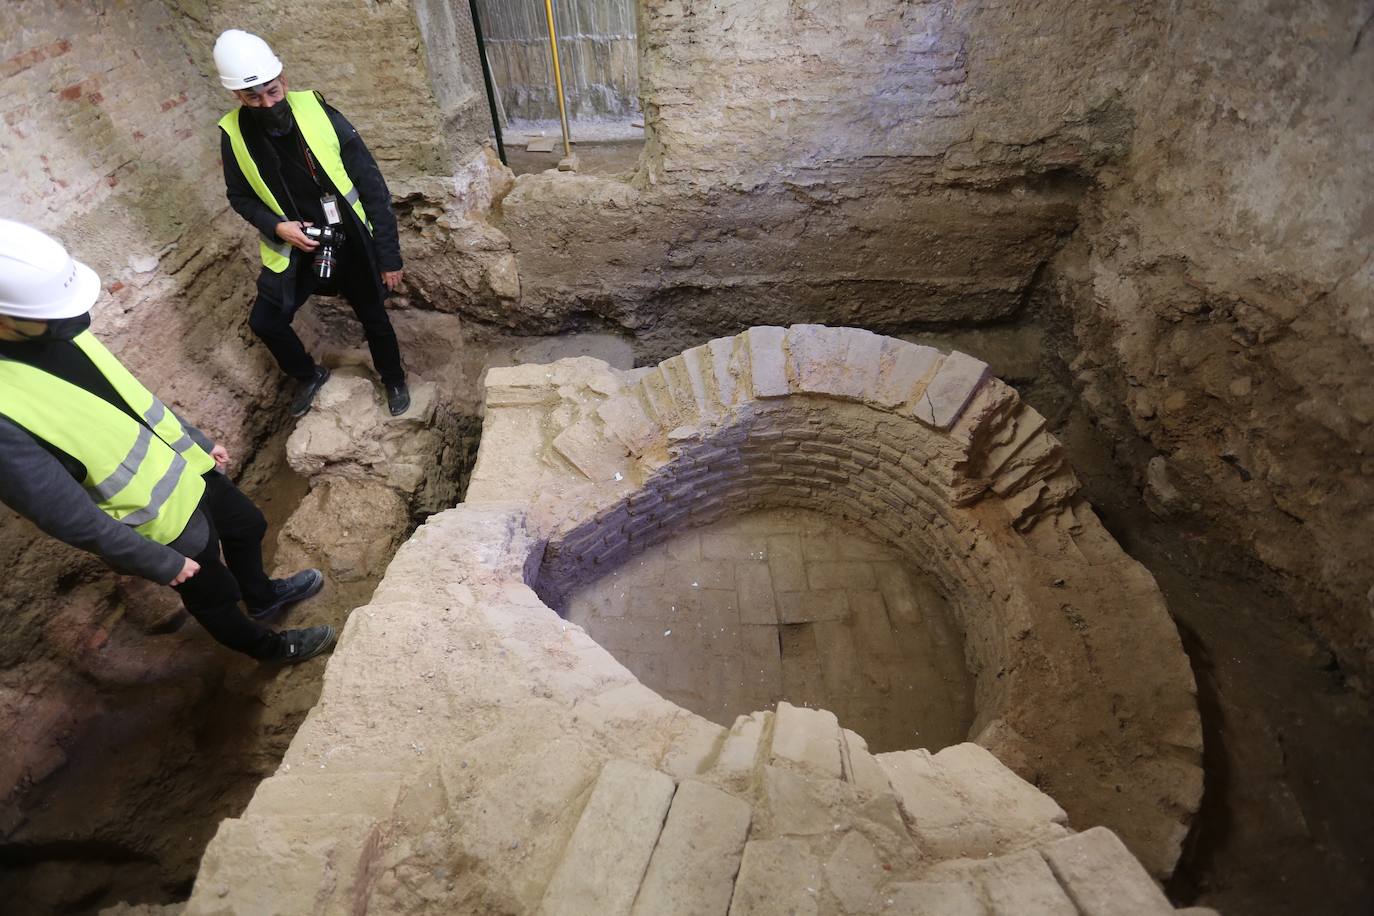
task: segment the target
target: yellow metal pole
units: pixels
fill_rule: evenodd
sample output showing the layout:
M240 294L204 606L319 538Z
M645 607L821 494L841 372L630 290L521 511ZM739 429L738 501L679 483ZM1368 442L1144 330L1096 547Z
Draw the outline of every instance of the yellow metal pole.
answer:
M545 4L548 27L550 47L565 151L565 157L571 157L572 153L570 139L570 135L565 105L564 92L557 43L557 39L553 6L553 0L545 0Z

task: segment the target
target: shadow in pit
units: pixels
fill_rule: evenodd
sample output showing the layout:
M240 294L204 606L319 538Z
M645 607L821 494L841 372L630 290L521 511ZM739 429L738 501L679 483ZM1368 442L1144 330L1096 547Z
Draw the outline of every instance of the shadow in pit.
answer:
M1197 698L1203 733L1203 756L1204 790L1201 804L1185 839L1178 864L1165 889L1171 901L1180 907L1196 901L1205 888L1206 876L1215 869L1215 851L1224 845L1233 827L1232 804L1230 797L1232 773L1224 744L1225 718L1214 675L1214 666L1208 649L1200 637L1185 621L1174 618L1197 685Z

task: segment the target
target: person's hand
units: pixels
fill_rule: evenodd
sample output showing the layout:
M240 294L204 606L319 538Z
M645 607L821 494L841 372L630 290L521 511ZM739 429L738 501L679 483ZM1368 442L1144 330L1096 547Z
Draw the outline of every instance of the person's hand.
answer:
M216 444L209 453L215 463L217 469L221 472L225 472L227 468L230 458L229 454L224 446Z
M172 586L179 585L196 575L201 569L200 565L192 559L186 557L181 570L173 580L168 584Z
M385 271L381 273L381 278L382 282L389 291L394 291L401 285L403 274L403 270L397 270L393 271Z
M284 221L277 224L275 228L277 236L295 248L305 252L312 252L317 248L319 243L304 234L303 228L313 225L310 221Z

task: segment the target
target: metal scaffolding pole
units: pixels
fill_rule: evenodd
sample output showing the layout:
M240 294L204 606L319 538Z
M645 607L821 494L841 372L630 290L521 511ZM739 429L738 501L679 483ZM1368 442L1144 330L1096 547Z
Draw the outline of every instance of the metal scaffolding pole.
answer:
M570 136L559 57L553 5L553 0L545 0L545 6L547 19L550 49L563 137L565 157L569 159L572 155Z

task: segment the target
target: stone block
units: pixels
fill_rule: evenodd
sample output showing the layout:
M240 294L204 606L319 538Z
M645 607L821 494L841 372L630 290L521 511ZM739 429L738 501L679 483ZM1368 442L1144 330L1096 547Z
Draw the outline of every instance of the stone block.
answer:
M632 392L609 399L599 406L596 411L609 432L619 440L632 455L641 455L664 437L665 431L649 415L639 398Z
M786 368L786 355L784 346L785 328L771 326L757 326L749 329L743 334L749 355L751 391L754 397L761 398L781 397L790 394Z
M808 587L804 562L804 556L800 537L795 534L780 534L767 536L768 562L774 589L778 591L805 591Z
M775 762L784 761L814 774L833 779L841 779L842 771L840 756L840 731L835 715L827 710L800 708L782 701L777 707L770 758Z
M780 642L777 627L745 625L740 627L741 653L741 675L747 690L754 696L775 697L781 690L782 675Z
M585 808L540 903L538 912L547 916L583 914L629 914L658 838L674 792L674 781L668 775L628 760L613 760L604 765Z
M697 716L689 716L685 728L671 743L660 764L661 768L679 780L702 774L719 755L728 731L722 727Z
M824 868L830 892L837 898L847 914L875 913L879 890L886 876L881 858L873 844L865 835L852 829L844 837L826 862Z
M741 398L740 359L737 349L739 338L733 337L711 339L706 345L709 358L710 373L708 377L709 385L713 390L716 398L723 406L733 405ZM748 387L746 379L744 387Z
M382 830L377 820L363 816L320 815L304 817L276 818L259 817L223 820L206 850L192 895L183 912L200 916L236 912L287 913L331 913L351 911L357 905L365 909L372 890L372 867L381 850Z
M787 333L788 367L793 390L857 400L872 386L879 370L879 360L884 338L865 330L850 328L834 328L818 325L792 325Z
M315 814L346 809L352 814L369 816L381 820L390 816L396 804L402 784L402 774L392 771L377 772L311 773L279 773L260 783L244 813L244 817L305 817Z
M877 583L872 566L867 563L855 561L818 561L807 564L808 585L813 590L837 589L849 591L877 589Z
M960 352L956 351L948 355L913 406L912 413L924 423L937 429L946 430L956 422L964 409L985 379L988 371L986 363Z
M764 562L743 561L734 563L734 576L738 597L739 619L742 624L769 625L778 623L777 611L770 566Z
M780 622L790 624L830 620L842 620L849 614L846 592L839 590L828 591L776 592L777 605Z
M1006 823L1032 827L1042 824L1065 824L1068 816L1051 797L1017 775L981 746L968 742L943 749L933 756L935 763L942 769L946 783L972 804L982 810L999 812L999 819Z
M599 482L612 481L619 472L623 479L626 468L625 459L628 454L627 449L617 441L612 441L589 419L584 419L563 430L552 442L554 449L588 479Z
M1077 916L1077 910L1057 881L1042 856L1034 850L1024 850L1012 854L982 861L970 872L981 886L984 898L996 916Z
M673 395L667 379L661 368L655 367L642 378L637 387L643 397L644 402L660 427L666 430L675 430L687 420Z
M988 916L988 911L981 901L975 886L966 882L942 882L928 881L918 883L906 882L893 884L886 888L880 898L882 906L881 916Z
M932 373L942 358L940 351L930 347L912 344L887 338L879 362L879 372L867 396L868 401L882 408L892 410L910 402L920 389L923 383Z
M1110 830L1104 827L1093 828L1042 847L1041 851L1055 875L1083 916L1163 916L1174 912L1168 900L1143 867Z
M689 363L682 354L670 358L662 363L660 368L683 417L694 420L710 417L717 413L716 406L707 389L705 380L695 362Z
M726 738L714 768L715 772L724 778L748 777L759 764L761 747L766 728L774 714L769 712L757 712L747 716L741 716L737 718Z
M752 817L751 804L698 781L686 781L677 790L635 902L633 913L644 916L721 916L728 911Z
M875 758L869 752L865 739L849 729L842 729L842 737L844 742L846 767L845 778L863 791L875 795L891 793L892 789L885 774Z
M821 865L804 841L788 838L750 841L745 847L728 916L817 916L821 912L820 895L824 886L824 877Z

